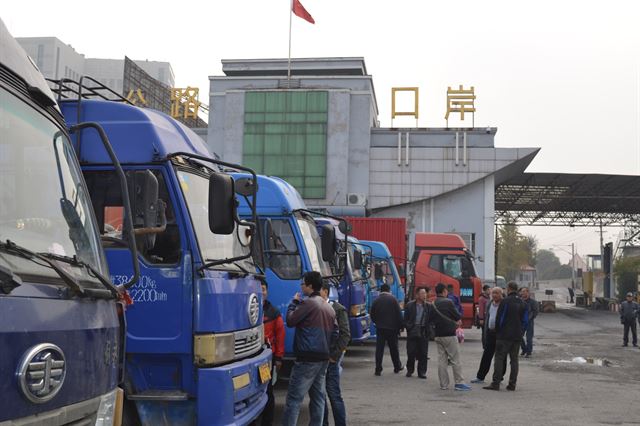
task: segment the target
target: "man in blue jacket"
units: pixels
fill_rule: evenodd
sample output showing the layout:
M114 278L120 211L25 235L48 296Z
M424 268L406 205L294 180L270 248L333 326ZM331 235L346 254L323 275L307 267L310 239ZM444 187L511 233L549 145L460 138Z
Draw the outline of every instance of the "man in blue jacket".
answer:
M325 402L325 395L326 373L330 357L332 343L338 338L338 327L334 310L321 296L322 280L320 273L313 271L304 274L300 289L307 298L300 301L300 296L297 292L288 308L286 318L287 326L296 328L294 339L294 349L296 360L292 369L289 383L282 426L295 426L298 421L299 411L305 395L309 392L310 402L310 425L321 426L323 421Z
M496 344L493 379L492 383L482 389L495 390L500 390L500 383L503 379L506 369L506 359L508 354L510 361L510 375L507 390L515 391L519 367L518 362L518 356L524 332L527 328L528 322L528 310L526 305L518 296L518 284L512 281L507 284L507 296L500 304L496 316Z

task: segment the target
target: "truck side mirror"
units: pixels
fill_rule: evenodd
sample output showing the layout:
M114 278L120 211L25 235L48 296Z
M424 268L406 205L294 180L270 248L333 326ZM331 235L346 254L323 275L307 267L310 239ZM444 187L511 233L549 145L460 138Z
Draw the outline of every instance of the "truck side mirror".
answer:
M233 178L229 175L220 173L212 173L209 178L209 201L208 206L209 226L212 233L220 235L228 235L232 234L235 228L235 219L237 212L237 202L235 196L235 191Z
M321 247L322 255L323 260L328 262L333 260L335 255L335 228L330 225L322 225L321 243Z
M338 229L341 230L339 231L346 235L350 234L352 230L352 226L351 225L348 221L344 220L341 220L338 225Z
M376 280L383 279L384 275L383 268L382 270L382 266L380 263L376 263L374 267L374 277Z
M363 265L363 261L362 254L360 251L354 250L353 260L354 266L353 264L354 269L361 269Z
M142 238L142 243L146 249L150 249L154 247L155 243L155 234L162 232L166 229L165 205L163 201L159 199L159 184L157 178L149 169L126 172L128 188L130 189L129 195L132 212L132 217L135 235ZM159 215L162 223L158 224Z

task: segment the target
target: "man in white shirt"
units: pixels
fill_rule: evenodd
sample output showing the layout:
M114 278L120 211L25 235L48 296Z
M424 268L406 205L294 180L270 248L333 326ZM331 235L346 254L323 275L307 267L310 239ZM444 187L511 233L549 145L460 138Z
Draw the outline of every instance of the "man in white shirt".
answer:
M499 305L503 298L503 293L501 287L494 287L491 291L491 301L486 308L484 324L484 339L483 343L484 349L479 368L475 379L471 379L471 383L484 383L484 380L490 369L492 360L494 356L496 347L496 329L495 331L497 313Z

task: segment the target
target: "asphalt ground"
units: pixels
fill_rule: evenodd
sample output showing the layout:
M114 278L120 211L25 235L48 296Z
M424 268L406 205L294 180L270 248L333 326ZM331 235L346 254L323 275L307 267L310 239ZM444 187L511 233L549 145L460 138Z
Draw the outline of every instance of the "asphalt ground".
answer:
M373 376L375 347L374 342L349 347L344 363L342 390L347 409L348 425L437 425L442 424L465 425L591 425L595 424L640 425L640 350L632 347L622 348L622 328L616 313L587 310L566 305L560 307L557 313L540 314L536 320L533 357L528 359L521 359L517 390L513 392L483 390L481 385L472 385L472 392L440 391L437 375L437 351L434 341L429 344L430 359L426 380L394 374L388 350L385 354L382 377ZM479 329L466 330L465 341L461 348L463 372L466 382L475 377L482 351ZM287 382L281 380L276 387L276 425L280 423L286 396ZM299 421L300 426L308 424L307 397ZM406 361L406 342L400 339L401 360Z

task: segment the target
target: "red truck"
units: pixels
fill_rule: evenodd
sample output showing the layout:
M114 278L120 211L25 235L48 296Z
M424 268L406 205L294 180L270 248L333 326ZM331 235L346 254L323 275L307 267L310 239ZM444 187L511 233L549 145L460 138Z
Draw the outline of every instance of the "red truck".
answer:
M437 283L453 286L455 294L459 296L463 309L463 327L469 328L474 324L476 308L481 291L482 283L476 273L473 261L473 255L467 248L462 238L456 234L434 233L417 233L415 237L415 248L412 260L414 267L412 283L407 293L411 299L418 288L429 287L434 290Z

